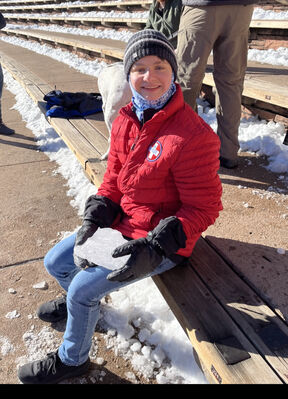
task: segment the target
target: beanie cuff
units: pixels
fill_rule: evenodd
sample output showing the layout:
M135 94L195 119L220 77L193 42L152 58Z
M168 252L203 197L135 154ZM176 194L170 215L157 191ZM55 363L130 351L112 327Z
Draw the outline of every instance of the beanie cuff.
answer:
M135 34L129 39L124 55L123 64L124 62L124 70L128 82L131 68L135 62L144 57L153 55L166 60L170 64L174 74L175 81L177 77L177 62L176 57L173 46L171 44L162 33L152 30L143 30L145 31L140 31Z

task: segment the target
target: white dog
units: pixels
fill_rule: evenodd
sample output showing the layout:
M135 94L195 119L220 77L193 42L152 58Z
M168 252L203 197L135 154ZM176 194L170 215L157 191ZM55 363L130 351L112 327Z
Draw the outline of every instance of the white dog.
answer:
M98 77L98 85L99 91L102 97L102 101L103 103L102 107L104 115L104 120L109 132L109 139L108 141L109 145L108 149L105 154L102 155L101 160L106 160L108 156L110 147L110 135L112 124L114 120L118 114L120 108L126 105L131 101L132 95L130 87L125 75L124 71L124 67L122 62L119 62L109 65L101 70Z

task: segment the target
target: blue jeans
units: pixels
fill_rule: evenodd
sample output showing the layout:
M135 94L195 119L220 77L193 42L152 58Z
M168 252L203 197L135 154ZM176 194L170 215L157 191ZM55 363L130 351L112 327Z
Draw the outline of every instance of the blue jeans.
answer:
M113 291L132 283L130 282L113 282L106 279L111 270L101 266L83 269L76 266L73 259L73 252L76 235L76 233L56 244L45 256L44 263L48 273L55 277L60 285L67 293L67 309L68 313L67 322L62 344L58 350L58 354L62 362L67 365L74 366L83 364L88 358L94 332L99 316L99 305L101 298ZM176 264L166 257L159 266L150 274L147 277L158 274L173 268Z

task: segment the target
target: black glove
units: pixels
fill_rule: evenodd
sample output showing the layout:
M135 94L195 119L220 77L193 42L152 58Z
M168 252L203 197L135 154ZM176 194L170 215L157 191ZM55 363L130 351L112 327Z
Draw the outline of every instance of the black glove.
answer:
M89 267L95 267L98 265L94 263L92 262L91 262L84 258L82 258L75 254L75 252L74 251L73 256L75 265L84 269L84 268Z
M178 251L178 248L185 247L186 241L186 237L181 223L177 217L169 217L168 218L161 220L154 230L148 233L147 237L130 241L115 249L112 254L113 257L118 257L130 254L130 256L125 265L119 269L112 272L106 278L111 281L130 281L144 277L154 270L162 261L164 257L168 257Z
M165 257L170 257L168 256L175 253L181 248L185 248L187 238L183 228L182 224L178 218L174 216L171 216L164 219L160 220L159 224L152 231L148 233L147 237L149 237L153 246L156 247L162 251Z
M146 238L140 238L140 239L128 241L128 242L118 247L113 251L112 256L115 258L130 254L131 255L128 259L125 265L119 269L115 270L108 275L107 279L111 281L131 281L143 277L147 275L155 269L163 260L163 256L154 249Z
M99 227L110 227L116 217L118 212L121 210L120 206L108 198L101 196L95 195L91 195L86 202L84 212L84 220L82 225L77 233L74 247L78 245L84 244L88 238L92 237L98 228ZM87 260L76 255L74 250L73 256L75 265L83 268L87 266L92 267L96 265L87 261Z
M78 245L82 245L88 238L92 237L98 228L98 225L92 222L83 220L85 221L83 223L82 225L78 231L77 234L75 242L75 246Z
M88 221L84 221L77 233L75 242L73 256L75 265L79 267L84 268L87 266L91 266L87 260L76 255L75 251L75 247L79 245L82 245L88 238L92 237L98 228L98 226L97 225L93 223Z
M118 213L121 212L121 208L119 204L117 204L108 198L103 196L95 195L91 195L87 200L85 205L84 216L84 221L88 221L92 222L98 226L102 228L106 227L110 227L115 219Z

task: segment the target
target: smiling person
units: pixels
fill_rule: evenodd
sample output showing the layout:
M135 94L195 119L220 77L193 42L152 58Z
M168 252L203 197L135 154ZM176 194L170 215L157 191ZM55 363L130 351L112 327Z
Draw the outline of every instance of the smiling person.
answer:
M214 132L184 101L180 86L175 82L177 75L177 64L173 48L167 39L159 31L145 30L133 35L128 42L124 57L124 70L133 95L130 103L121 109L112 126L111 139L111 148L103 181L96 194L89 197L85 206L83 223L78 232L56 244L47 254L44 260L45 267L67 293L64 297L42 304L38 310L38 317L47 322L53 322L68 318L62 344L56 352L48 354L46 358L22 366L17 373L22 383L56 383L66 378L81 375L89 368L89 353L95 328L99 315L100 300L111 292L141 279L164 272L185 261L191 254L196 242L209 225L214 223L222 208L221 198L222 188L218 173L220 140ZM124 243L116 248L112 241L110 250L115 258L126 256L123 266L113 270L80 257L75 250L95 234L101 245L101 231L103 227L117 230L122 234Z
M110 136L112 123L117 116L120 108L128 104L131 98L131 92L130 87L125 78L123 61L108 65L101 70L98 77L98 87L103 101L102 110L103 108L104 120L109 132L109 143L110 145ZM148 18L144 29L152 29L161 32L170 42L175 49L177 45L177 36L182 8L182 4L181 0L153 0L150 6ZM107 151L101 156L101 160L107 160L110 146L109 145Z

